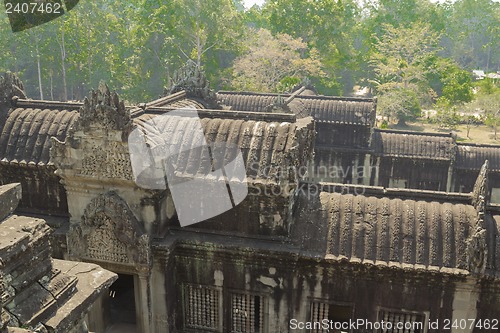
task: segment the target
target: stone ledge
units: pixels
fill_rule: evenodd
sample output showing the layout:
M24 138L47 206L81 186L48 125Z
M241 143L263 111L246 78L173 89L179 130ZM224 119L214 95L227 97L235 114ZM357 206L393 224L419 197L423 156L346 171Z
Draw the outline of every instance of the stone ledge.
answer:
M116 274L106 270L97 265L93 264L60 260L54 259L54 268L59 270L66 275L78 277L78 281L76 285L76 292L65 303L60 305L56 312L43 323L51 332L59 332L64 333L69 331L74 324L75 320L80 318L82 314L87 313L90 308L102 293L103 289L109 288L118 277Z

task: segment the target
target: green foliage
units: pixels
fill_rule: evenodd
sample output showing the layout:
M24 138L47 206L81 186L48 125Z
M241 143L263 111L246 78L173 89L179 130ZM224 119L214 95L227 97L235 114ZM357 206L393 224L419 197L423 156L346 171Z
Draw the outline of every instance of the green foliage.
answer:
M447 46L447 55L451 56L461 66L470 70L475 69L481 69L488 71L495 69L499 70L500 54L500 3L492 0L457 0L450 9L450 14L446 26L446 31L449 42Z
M396 89L412 90L416 92L420 100L423 101L430 91L430 87L425 78L428 71L426 64L435 54L438 50L437 45L439 39L439 35L433 31L428 24L420 23L416 23L410 28L396 27L389 25L384 26L385 32L381 38L376 38L375 52L372 55L371 62L376 76L377 84L377 89L379 93L385 93L391 90Z
M475 85L478 90L478 94L481 95L489 95L497 93L500 93L500 86L493 81L493 79L488 78L484 78L484 79L477 81L476 81Z
M462 119L457 112L455 108L451 108L446 107L438 109L438 110L434 121L438 124L440 128L443 128L453 130L462 122Z
M390 90L381 95L378 102L378 112L383 115L389 117L389 119L397 120L400 125L404 125L407 120L414 120L421 115L421 108L416 94L413 90L399 88Z
M301 82L301 79L298 77L293 77L287 76L280 80L280 81L277 86L276 90L280 93L289 92Z
M308 50L307 45L299 39L295 39L288 35L284 34L280 34L273 36L270 31L263 29L252 32L248 39L248 50L234 61L233 70L232 86L238 89L254 91L277 92L284 87L280 85L280 81L284 84L294 78L301 80L307 77L321 77L323 74L316 50L312 49Z
M470 102L473 98L471 73L461 69L455 64L450 64L441 69L440 78L442 89L441 103L449 105L453 105Z
M497 130L500 125L500 92L496 92L488 95L484 94L479 95L476 99L467 105L466 104L467 109L472 111L476 113L480 113L484 118L484 123L494 129L494 135L495 141L497 138Z
M305 42L309 48L315 48L318 52L322 65L323 70L329 78L335 78L335 86L341 85L343 89L333 89L341 93L349 93L359 77L365 74L358 69L363 62L364 49L361 40L362 29L360 24L361 14L357 1L349 0L340 1L330 0L305 1L301 0L268 0L262 10L263 16L267 19L270 30L275 34L282 33L288 34ZM331 88L328 83L319 89L327 91Z
M409 89L415 93L421 105L439 104L451 106L469 102L472 98L469 73L475 68L490 72L500 69L500 3L493 0L460 0L440 4L425 0L381 0L377 1L333 0L269 0L261 7L255 6L245 11L241 0L174 0L170 1L136 0L121 2L103 0L98 2L82 1L75 8L56 20L38 27L15 34L11 32L6 15L0 12L0 42L3 47L0 56L0 70L12 70L20 74L30 97L61 100L80 100L103 79L131 104L159 97L174 71L190 59L204 69L214 88L283 91L290 89L286 77L309 78L320 93L338 95L351 93L354 85L368 86L381 95L393 89ZM237 79L241 58L248 55L256 37L253 32L261 28L269 30L274 37L288 35L304 44L291 53L299 53L299 62L306 60L321 70L283 71L264 85L249 81L242 85ZM283 56L277 54L272 65L297 68L297 63L284 61L291 58L288 48ZM497 88L490 79L477 82L479 94L492 94ZM275 49L270 46L266 53L275 54ZM264 72L257 68L255 74L262 77Z

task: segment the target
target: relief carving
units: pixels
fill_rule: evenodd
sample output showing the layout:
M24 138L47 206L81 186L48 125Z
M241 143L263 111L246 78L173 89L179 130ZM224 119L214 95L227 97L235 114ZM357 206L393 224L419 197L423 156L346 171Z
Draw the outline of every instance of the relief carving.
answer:
M181 91L185 91L187 96L190 97L199 98L207 102L210 108L220 109L217 100L216 94L210 88L209 82L206 77L204 72L200 69L194 61L188 61L184 66L174 73L173 78L171 78L171 88L165 89L164 94L169 95Z
M119 100L118 96L115 92L111 93L107 85L101 82L97 91L92 91L89 98L85 98L84 103L80 110L78 119L68 133L66 140L62 142L52 137L51 156L51 161L58 168L57 173L63 178L67 169L74 170L76 175L107 179L120 179L133 180L131 163L126 143L128 135L133 126L129 112L125 107L123 101Z
M473 189L471 201L477 212L478 216L477 221L472 231L473 231L472 235L466 240L467 254L467 262L469 271L474 274L484 274L486 267L488 254L488 250L486 238L486 231L484 219L485 210L485 206L488 200L488 160L486 160L481 169Z
M484 274L486 269L487 257L486 229L478 227L470 238L466 241L467 247L467 256L468 268L471 273L476 274Z
M84 176L111 178L118 178L122 179L133 180L130 158L126 149L120 142L107 142L105 148L103 148L104 144L102 145L94 144L87 148L84 148L85 154L78 174Z
M81 223L72 226L68 234L68 248L70 255L76 259L86 258L92 260L103 261L121 264L128 264L138 266L149 266L150 262L150 242L149 237L144 231L142 227L130 210L125 202L114 191L101 195L91 201L85 210Z

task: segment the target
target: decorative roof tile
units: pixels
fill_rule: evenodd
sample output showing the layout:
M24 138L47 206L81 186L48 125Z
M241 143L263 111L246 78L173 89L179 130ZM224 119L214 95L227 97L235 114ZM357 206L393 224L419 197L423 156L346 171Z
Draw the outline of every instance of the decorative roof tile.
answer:
M174 151L183 151L172 162L177 166L176 170L179 175L192 176L204 176L211 170L205 170L199 162L206 159L207 150L191 145L200 141L195 132L185 128L197 128L195 122L200 121L203 129L207 145L212 146L220 144L240 148L247 173L247 177L251 179L263 179L275 181L288 177L284 172L297 162L298 154L297 148L304 144L298 142L297 133L301 128L309 126L312 130L312 119L308 118L296 123L294 115L241 112L237 113L229 111L213 110L199 110L198 115L201 119L194 117L185 117L178 115L168 116L164 109L162 114L160 109L153 109L154 113L145 113L133 120L137 125L143 127L148 137L148 143L152 148L167 144ZM225 154L216 154L212 156L214 165L219 166L226 165L235 158L227 149Z
M291 111L299 117L313 116L316 122L321 122L339 124L349 124L369 126L373 126L375 118L376 104L376 99L364 98L335 97L316 95L306 95L301 93L294 98L288 105ZM261 112L265 112L269 106L275 103L278 97L288 98L293 95L283 94L285 95L244 92L220 91L217 95L219 103L228 107L232 110Z
M489 167L491 171L500 172L500 146L491 145L471 144L458 144L458 149L456 163L456 168L462 169L477 170L481 169L482 165L484 164L485 160L489 160Z
M455 138L450 134L440 134L390 130L382 130L376 129L373 134L372 145L375 154L382 156L414 158L441 160L450 160L455 153Z
M4 163L17 163L26 164L45 165L49 163L50 137L55 137L60 140L64 140L69 129L74 123L78 117L78 110L81 104L75 103L51 103L43 101L29 101L19 100L15 108L12 108L9 112L6 119L5 124L0 124L1 128L0 137L0 161Z
M410 265L414 267L420 265L425 268L433 267L466 270L470 270L467 258L467 240L474 231L478 216L473 206L461 203L436 202L382 198L370 196L322 192L320 196L322 207L323 217L328 225L327 248L327 255L333 258L346 258L351 261L393 263L397 265Z

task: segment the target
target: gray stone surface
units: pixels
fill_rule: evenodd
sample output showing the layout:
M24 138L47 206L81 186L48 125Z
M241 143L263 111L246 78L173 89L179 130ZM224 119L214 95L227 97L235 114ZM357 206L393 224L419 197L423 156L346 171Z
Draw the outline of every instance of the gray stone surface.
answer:
M18 184L11 184L0 186L0 221L12 213L16 207L17 207L22 195L21 185L17 183Z
M82 314L86 313L101 294L106 291L109 287L117 278L116 274L103 269L99 266L94 264L67 261L54 259L54 267L63 273L69 276L74 276L78 278L75 293L67 300L65 304L57 309L44 323L45 326L56 332L66 332L72 327L74 318L81 318Z
M16 327L29 328L38 333L53 332L67 333L84 326L83 319L88 312L90 308L116 279L116 274L109 272L94 264L77 263L51 259L50 236L51 230L44 219L27 216L11 214L16 208L21 196L21 188L19 184L14 184L0 187L0 252L0 307L1 311L0 330L6 328L8 332L32 332Z

